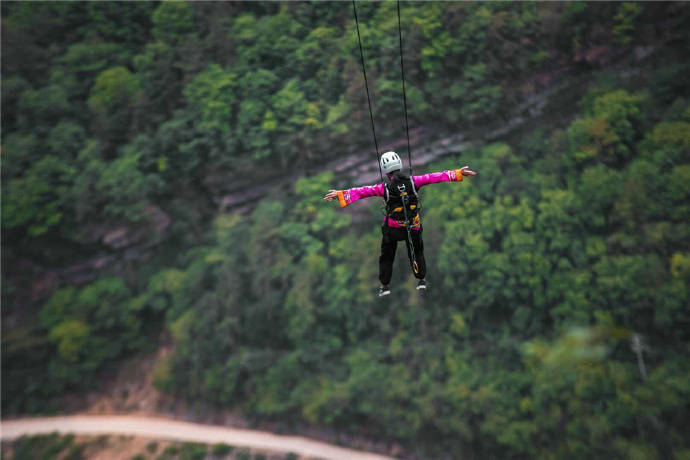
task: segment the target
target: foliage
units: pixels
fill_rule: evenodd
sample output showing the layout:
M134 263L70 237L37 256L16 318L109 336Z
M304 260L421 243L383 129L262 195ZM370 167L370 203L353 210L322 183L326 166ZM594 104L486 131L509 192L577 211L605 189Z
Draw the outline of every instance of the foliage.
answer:
M240 449L237 453L235 458L238 460L251 460L251 454L248 449Z
M228 445L223 443L218 443L220 444L214 444L211 449L211 453L218 456L229 455L233 450L233 446Z
M69 287L58 290L51 298L39 314L42 324L47 330L50 341L54 343L57 349L57 355L47 365L47 376L51 381L50 388L56 389L83 384L92 375L105 364L118 358L128 352L140 349L146 342L146 337L142 335L143 312L133 310L127 305L132 294L121 279L111 278L99 280L79 290Z
M630 2L621 3L615 18L618 23L613 30L613 34L618 42L624 45L628 44L632 41L635 30L635 22L642 12L642 8L638 4Z
M206 456L207 446L203 444L186 442L181 445L179 452L179 460L203 460Z
M149 441L146 446L147 451L150 453L155 453L158 449L158 443L155 441Z
M9 229L25 227L30 235L37 236L59 227L69 206L67 194L69 185L76 173L75 169L54 156L46 156L30 166L28 170L22 177L11 179L7 185L7 194L10 198L7 203L4 213L3 225Z
M164 337L174 345L153 373L155 388L200 405L231 408L254 419L325 425L358 435L375 435L412 447L426 457L521 458L672 458L688 454L688 441L683 430L690 399L687 358L690 264L690 89L687 78L687 7L634 3L402 3L401 8L407 92L412 125L486 140L545 87L569 83L574 91L546 106L550 112L518 135L478 144L428 169L456 168L469 162L480 175L457 184L440 184L423 190L426 256L429 267L429 296L418 299L404 261L399 259L389 303L373 299L380 237L375 209L358 202L344 211L321 201L325 190L352 186L335 173L305 174L336 157L370 147L370 129L351 10L341 3L16 3L3 3L2 172L3 220L3 409L28 413L51 410L51 397L86 386L99 372ZM375 125L383 145L400 138L400 86L396 4L358 3L369 82L374 91ZM113 250L103 244L102 232L125 226L141 230L154 204L171 217L171 231L162 245ZM69 268L97 253L119 261L96 277L57 289L47 298L21 298L48 283L62 284ZM283 185L243 214L217 210L226 195L252 186L269 187L277 177ZM158 458L203 458L207 446L187 444L166 449ZM25 444L50 459L56 439ZM628 342L633 333L645 338L640 359ZM594 72L616 58L616 76ZM129 258L139 250L152 257L140 263Z
M672 424L680 416L688 388L657 379L678 368L674 357L658 361L646 382L641 380L627 342L632 330L663 348L669 337L681 344L683 332L672 333L671 323L688 322L681 305L687 305L685 243L652 234L673 225L674 208L655 206L655 202L669 203L685 194L685 165L655 171L659 178L644 179L662 150L674 144L665 142L650 148L652 132L659 137L664 123L651 127L648 135L628 135L630 124L610 114L634 112L639 99L620 91L595 97L592 111L572 122L569 132L588 116L609 116L611 134L627 140L628 158L591 157L587 167L563 170L565 188L548 186L539 174L531 176L524 156L506 144L491 144L469 153L477 171L492 171L491 176L461 183L462 207L448 184L424 190L431 279L438 280L423 309L403 292L394 293L391 305L377 307L368 291L375 272L372 255L376 253L378 234L360 226L343 234L339 229L348 218L319 203L321 193L333 180L331 173L295 182L295 201L290 207L264 200L248 218L224 217L217 220L208 247L192 254L182 288L193 299L189 313L170 317L177 345L166 384L183 397L237 405L258 416L299 418L348 428L362 418L397 439L407 440L423 431L443 442L446 449L481 449L486 456L508 451L524 457L626 456L638 441L626 433L638 423L655 433L660 417ZM650 455L665 456L666 442L656 435L644 448ZM662 391L670 397L664 404L645 395ZM247 234L244 248L227 244ZM643 196L626 188L645 187ZM656 414L653 418L639 419L645 411ZM449 295L462 285L462 297ZM605 401L602 411L593 403ZM356 231L358 244L350 244Z
M74 437L71 435L61 436L56 433L46 435L38 435L21 437L13 443L13 460L31 460L37 458L51 460L59 458L65 449L77 447L77 450L71 451L68 455L71 459L76 460L83 458L79 451L78 446L73 445Z

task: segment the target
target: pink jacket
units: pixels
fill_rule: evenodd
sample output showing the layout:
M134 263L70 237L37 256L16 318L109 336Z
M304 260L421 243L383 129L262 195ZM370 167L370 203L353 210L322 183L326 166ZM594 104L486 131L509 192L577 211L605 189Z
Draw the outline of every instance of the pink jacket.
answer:
M347 190L338 191L338 200L342 208L351 203L360 199L375 196L384 197L384 183L380 183L375 185L351 188ZM442 172L435 172L417 176L411 176L417 190L426 185L443 182L462 181L463 176L460 169L455 170L446 170ZM384 217L384 223L387 218L389 227L403 228L391 219ZM418 230L421 227L411 227Z

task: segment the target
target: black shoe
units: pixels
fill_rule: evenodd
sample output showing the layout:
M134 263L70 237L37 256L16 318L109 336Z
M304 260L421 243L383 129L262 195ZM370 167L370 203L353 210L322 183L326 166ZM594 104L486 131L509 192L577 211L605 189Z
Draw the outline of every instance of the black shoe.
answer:
M380 286L378 290L378 296L381 297L386 296L390 294L390 290L388 286L386 285L384 286Z
M422 290L426 291L427 287L426 283L424 279L419 279L417 285L416 290Z

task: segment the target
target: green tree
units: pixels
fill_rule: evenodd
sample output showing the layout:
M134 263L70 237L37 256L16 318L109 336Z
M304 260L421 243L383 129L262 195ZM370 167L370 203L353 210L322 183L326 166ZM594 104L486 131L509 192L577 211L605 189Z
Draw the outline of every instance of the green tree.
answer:
M95 115L94 126L99 136L112 146L122 143L132 128L132 124L136 121L136 107L141 97L141 89L138 78L124 67L116 67L101 72L96 79L88 100L88 106Z
M50 339L58 343L58 353L59 357L67 361L77 361L81 353L86 347L90 333L88 325L82 321L77 319L69 319L60 323L51 329L49 333Z
M114 43L103 43L79 42L68 47L65 53L56 60L56 65L52 67L50 79L58 85L66 90L72 104L83 104L88 98L90 89L94 83L97 76L103 71L127 65L130 57L126 48ZM88 118L83 118L85 122Z
M71 109L68 101L66 92L63 87L55 85L49 85L35 90L29 89L23 92L20 97L18 103L18 111L17 122L20 129L28 131L38 126L51 126L55 124L63 117L71 114Z
M635 30L635 23L637 19L642 13L642 8L639 3L625 2L620 4L615 19L617 23L613 30L613 35L620 44L627 45L633 41Z
M641 114L640 107L643 97L630 94L622 90L618 90L596 97L591 106L586 109L587 116L572 123L568 130L568 136L573 165L579 167L585 164L591 164L592 160L600 161L608 165L619 167L632 157L634 143L637 139L635 124L640 121Z
M195 24L195 16L193 7L185 2L162 2L155 10L152 17L154 40L147 43L143 52L135 57L133 62L141 81L141 85L146 95L146 107L150 116L147 122L147 126L156 126L163 121L168 119L174 110L179 107L182 101L182 90L192 77L204 67L203 61L202 44L199 39Z
M188 35L196 33L194 10L191 5L185 2L163 2L155 10L152 17L153 28L152 32L155 39L173 45L184 39Z
M11 179L6 186L7 201L3 207L3 226L9 229L25 228L30 236L37 236L58 228L65 217L70 212L69 187L76 174L74 167L55 156L46 156L35 163L20 177Z
M140 349L147 339L142 334L142 318L137 311L127 307L132 293L120 278L106 278L94 282L79 290L71 287L63 288L55 292L42 309L40 313L41 322L48 330L50 339L57 347L57 354L47 363L47 371L54 380L53 388L58 390L67 385L76 387L85 382L106 363L118 358L127 352Z

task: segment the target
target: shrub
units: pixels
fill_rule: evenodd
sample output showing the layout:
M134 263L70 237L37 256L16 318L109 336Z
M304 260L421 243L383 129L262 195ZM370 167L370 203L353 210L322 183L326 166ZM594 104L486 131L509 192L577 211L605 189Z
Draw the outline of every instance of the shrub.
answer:
M236 460L251 460L251 455L248 449L242 449L238 451L236 456Z
M48 435L26 436L20 438L14 444L14 460L31 460L36 459L49 460L56 459L62 451L72 444L74 437L71 435L60 437L56 432ZM82 457L69 457L75 460ZM69 455L73 455L71 451Z
M185 442L180 449L179 456L180 454L180 460L203 460L206 455L207 449L206 445L198 443Z
M233 447L229 445L223 443L219 443L212 446L212 450L211 450L214 455L227 455L231 453L233 449Z

